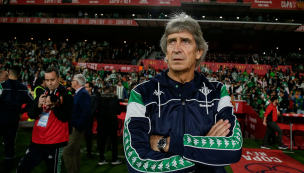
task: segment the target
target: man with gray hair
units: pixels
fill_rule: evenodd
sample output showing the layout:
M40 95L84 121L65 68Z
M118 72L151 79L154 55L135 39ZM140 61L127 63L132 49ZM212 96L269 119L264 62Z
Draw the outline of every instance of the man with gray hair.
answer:
M158 74L149 80L136 86L131 92L125 120L124 133L124 147L129 173L146 172L172 172L221 173L226 172L224 166L240 161L242 150L242 136L239 124L235 115L233 115L233 107L230 101L231 99L227 92L225 85L217 81L211 82L207 80L205 76L195 71L195 70L203 61L208 49L208 46L203 38L199 24L193 19L185 13L174 14L171 20L167 23L165 32L160 42L160 46L165 54L169 69Z
M68 145L64 148L63 152L63 156L65 163L66 170L70 173L80 173L81 158L81 154L80 150L81 144L85 137L85 131L88 125L91 112L91 98L89 93L84 87L86 80L82 74L78 74L74 76L72 82L72 86L75 90L74 101L74 105L71 119L69 124L70 132L69 140Z

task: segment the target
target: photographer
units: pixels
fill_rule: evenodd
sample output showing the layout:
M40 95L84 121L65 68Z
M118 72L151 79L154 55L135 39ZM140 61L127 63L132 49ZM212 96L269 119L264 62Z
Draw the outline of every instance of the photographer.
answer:
M62 153L63 147L67 145L69 140L69 131L68 122L70 119L73 106L73 97L70 92L63 86L59 84L60 78L59 70L53 67L51 67L46 70L45 75L45 79L47 87L44 94L38 95L34 101L33 106L29 109L28 114L29 118L36 120L33 130L31 143L24 157L19 165L17 172L30 172L43 160L46 164L47 168L47 172L60 172L61 160Z

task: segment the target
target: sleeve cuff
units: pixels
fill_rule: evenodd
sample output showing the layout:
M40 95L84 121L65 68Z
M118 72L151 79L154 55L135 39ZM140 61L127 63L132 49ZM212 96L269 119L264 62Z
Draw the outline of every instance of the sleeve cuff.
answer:
M183 136L170 136L169 152L168 150L168 152L181 156L183 156L184 147L183 144Z

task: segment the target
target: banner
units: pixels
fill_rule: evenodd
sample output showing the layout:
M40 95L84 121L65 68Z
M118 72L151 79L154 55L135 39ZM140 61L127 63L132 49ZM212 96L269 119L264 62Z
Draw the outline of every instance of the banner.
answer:
M138 26L138 25L135 20L121 19L89 19L69 18L37 18L17 17L0 17L0 23L17 23L36 24L63 24L82 25L112 25L131 26Z
M249 105L245 104L244 107L244 108L246 111L246 116L244 126L244 138L261 139L263 139L266 131L267 129L267 127L263 125L263 121L262 118L260 118L257 112Z
M10 0L10 5L120 5L139 6L181 6L181 0L74 0L70 3L62 3L62 0ZM4 1L0 0L0 3Z
M297 1L295 0L252 0L252 3L251 8L258 8L275 9L283 9L294 10L298 10L298 8Z
M295 32L304 32L304 25L301 25L300 27L295 30Z
M137 71L139 70L139 66L133 65L125 65L109 64L93 63L86 63L76 62L71 63L76 66L79 66L84 68L88 68L94 70L99 70L103 67L105 71L108 67L110 71L115 69L116 71L127 72L132 72L133 70Z
M255 73L258 73L259 76L264 75L268 72L266 71L272 68L271 67L270 65L263 65L247 64L229 63L223 63L207 62L203 62L202 65L206 64L206 65L208 69L211 67L211 69L215 72L219 69L222 64L222 68L229 67L230 69L234 67L234 64L238 70L242 70L243 72L246 68L248 73L250 73L253 68L255 69ZM145 67L149 66L149 65L154 67L156 70L165 68L169 68L168 67L167 63L163 60L142 60L143 63ZM284 72L288 69L288 67L292 70L291 66L280 66L279 64L278 69L282 69L283 73ZM200 69L197 70L200 71Z
M245 105L247 105L247 102L245 101L235 101L234 109L234 113L241 114L245 114L246 113L245 109Z
M285 154L280 150L273 150L250 148L243 148L242 151L242 155L240 161L237 163L231 164L232 171L236 173L303 173L304 169L304 165Z

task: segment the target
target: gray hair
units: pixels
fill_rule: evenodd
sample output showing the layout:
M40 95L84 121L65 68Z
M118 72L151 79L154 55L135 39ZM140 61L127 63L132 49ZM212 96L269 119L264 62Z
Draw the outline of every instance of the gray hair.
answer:
M78 74L74 75L74 80L78 81L78 83L80 86L84 86L86 82L86 78L81 74Z
M203 53L201 57L196 62L196 67L195 65L196 69L204 59L208 50L208 46L203 37L203 34L201 30L200 26L197 21L183 12L179 13L172 14L171 20L166 24L166 27L165 32L160 41L160 46L162 50L166 55L167 53L167 39L170 34L178 33L183 31L187 31L192 34L196 43L196 50L203 50Z

